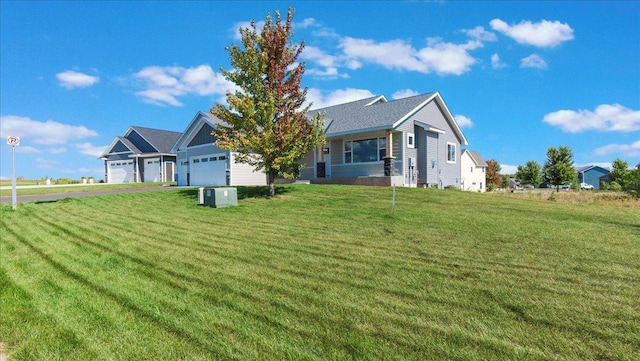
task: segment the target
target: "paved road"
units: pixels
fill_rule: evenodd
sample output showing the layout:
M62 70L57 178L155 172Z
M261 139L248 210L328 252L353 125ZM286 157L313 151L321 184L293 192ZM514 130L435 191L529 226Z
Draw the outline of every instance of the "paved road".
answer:
M161 191L173 189L177 187L170 187L154 186L156 187L142 188L121 189L103 190L95 190L80 192L56 193L32 195L17 195L17 202L49 201L67 198L72 198L112 194L125 193L143 192L156 191ZM0 203L11 203L12 199L11 195L0 197Z

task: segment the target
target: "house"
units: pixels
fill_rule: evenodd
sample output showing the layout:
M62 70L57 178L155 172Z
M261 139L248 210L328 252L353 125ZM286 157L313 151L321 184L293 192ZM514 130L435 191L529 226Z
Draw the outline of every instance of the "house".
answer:
M462 153L460 158L461 168L461 189L467 191L472 191L485 192L486 174L487 163L478 152L465 149Z
M223 121L208 113L198 112L171 148L171 152L176 153L178 166L177 175L177 185L182 186L218 186L231 185L235 186L246 185L267 185L266 175L262 172L256 172L253 167L243 163L235 163L235 157L237 153L217 148L214 144L216 139L211 133L218 124Z
M104 161L105 183L153 182L175 182L176 156L170 149L182 133L137 126L132 126L121 136L117 136L98 158Z
M390 101L383 96L377 96L309 111L309 116L324 112L327 141L325 145L309 152L302 161L307 165L300 171L300 178L315 183L334 183L391 186L414 186L461 187L461 146L467 145L467 140L438 92L434 92Z
M575 170L577 174L579 183L585 183L589 184L593 186L595 190L599 189L600 183L602 177L609 174L610 172L609 170L599 166L591 165L576 168Z

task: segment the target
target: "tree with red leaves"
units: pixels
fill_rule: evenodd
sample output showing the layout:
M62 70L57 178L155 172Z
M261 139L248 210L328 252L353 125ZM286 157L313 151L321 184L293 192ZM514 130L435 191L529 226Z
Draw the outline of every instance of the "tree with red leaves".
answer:
M501 184L502 179L500 175L501 167L496 159L491 159L486 162L487 163L486 176L486 182L488 190L492 190L497 187Z
M304 48L304 41L298 45L291 42L292 32L293 9L289 8L286 21L283 25L279 12L275 11L275 23L268 13L263 29L259 32L253 19L249 27L240 29L242 46L234 45L224 48L230 55L230 61L233 66L232 70L220 69L226 79L237 85L235 92L227 92L228 107L218 103L209 111L227 124L218 125L212 133L216 138L216 147L237 152L236 161L249 164L267 175L270 198L275 195L274 179L278 176L293 178L302 166L299 162L308 151L325 143L323 115L319 114L310 119L306 117L310 104L305 107L307 88L301 89L300 85L305 68L305 63L296 61Z

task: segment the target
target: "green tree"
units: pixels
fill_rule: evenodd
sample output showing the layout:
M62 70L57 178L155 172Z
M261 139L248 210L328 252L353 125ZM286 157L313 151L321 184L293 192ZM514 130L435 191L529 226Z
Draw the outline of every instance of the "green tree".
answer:
M565 146L561 146L557 148L550 147L547 152L547 159L544 164L543 171L542 169L544 181L556 186L556 190L559 191L560 185L571 184L577 176L573 164L573 154L570 148Z
M540 184L542 180L542 172L540 164L532 160L527 162L525 166L518 166L517 170L516 177L522 184L530 184L536 186Z
M486 179L487 189L491 191L497 187L501 184L502 179L500 175L501 167L497 160L493 159L487 160Z
M616 158L612 163L612 168L609 177L611 183L618 183L623 189L628 184L631 171L627 168L629 168L629 163L619 158Z
M237 85L235 92L227 92L228 108L217 102L209 112L227 123L218 126L212 133L216 138L216 145L220 148L237 152L236 161L254 166L256 170L263 171L267 176L270 198L275 195L274 179L278 176L293 178L302 166L300 160L307 152L325 142L323 115L319 114L310 119L305 116L311 105L304 106L308 88L301 89L300 85L305 68L305 63L296 61L304 48L304 42L297 44L291 42L292 32L293 9L289 8L286 21L283 25L279 12L275 11L275 20L268 14L263 28L259 33L253 20L249 27L240 29L242 46L234 45L224 48L229 54L233 70L220 69L226 79Z
M625 186L625 191L639 199L640 199L640 169L634 169L636 170L631 170L627 178L627 182Z

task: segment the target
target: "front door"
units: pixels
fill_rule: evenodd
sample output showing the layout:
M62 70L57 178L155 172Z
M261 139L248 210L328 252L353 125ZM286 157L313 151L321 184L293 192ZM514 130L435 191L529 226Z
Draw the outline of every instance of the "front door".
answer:
M331 178L331 157L330 142L328 142L323 149L324 154L325 168L325 177L329 178L330 176Z

